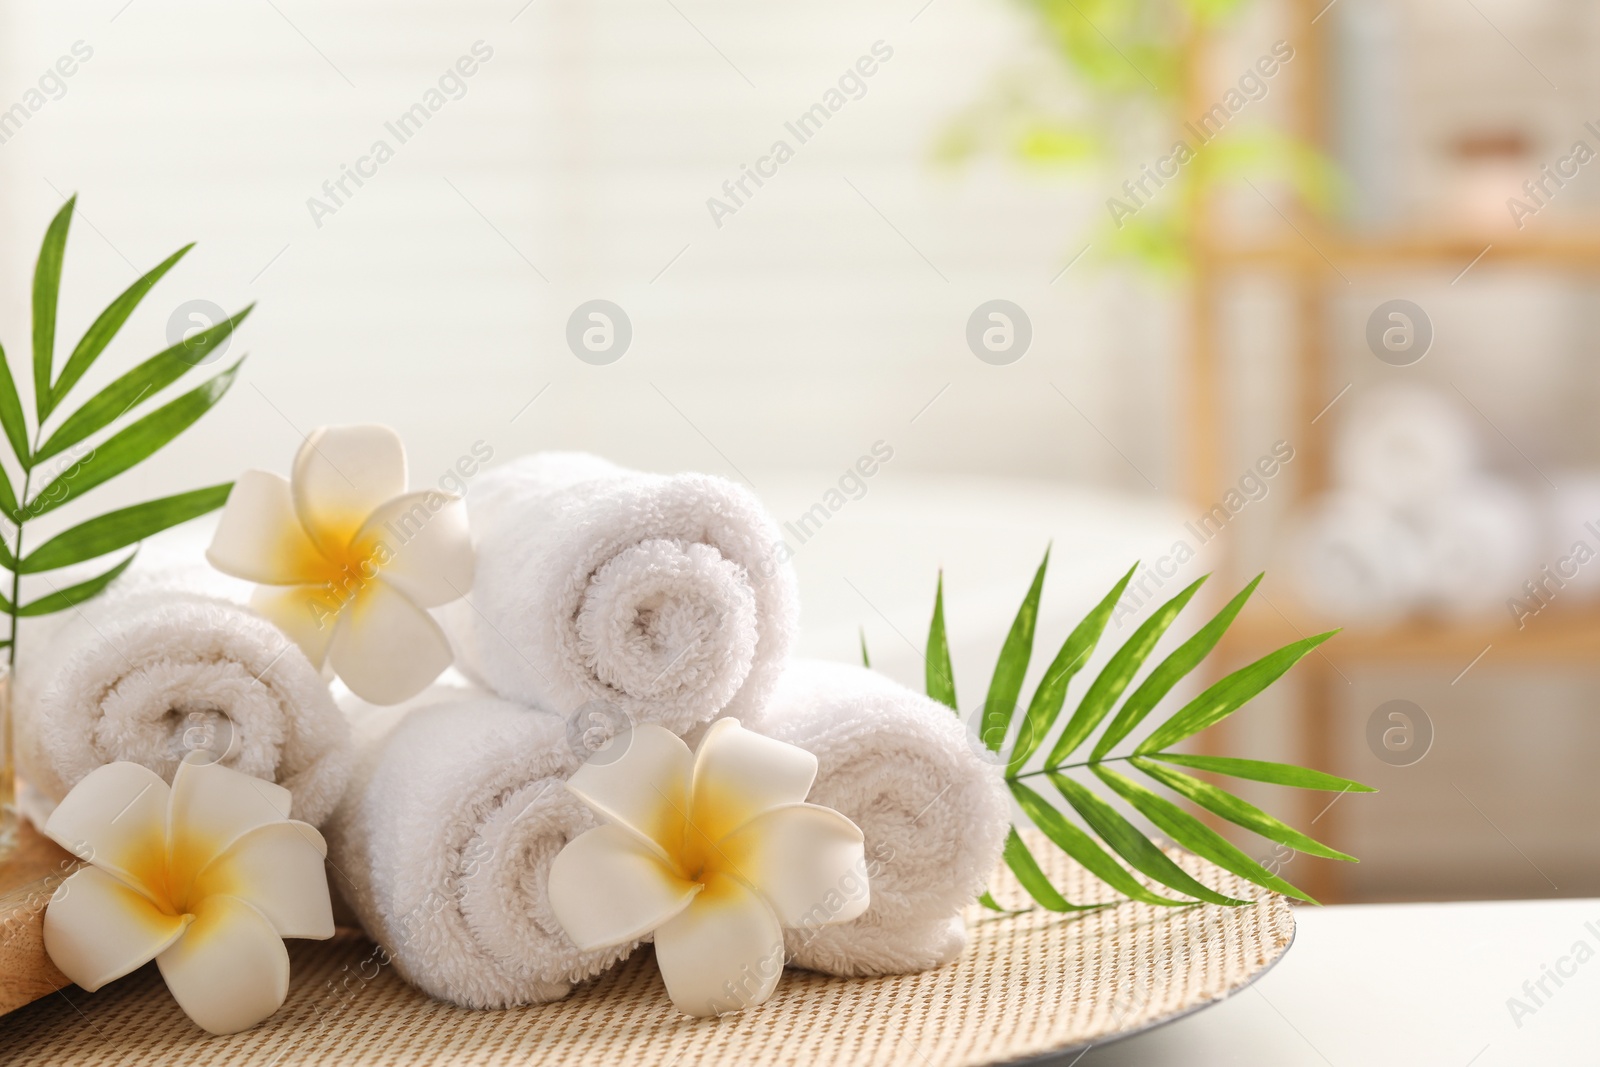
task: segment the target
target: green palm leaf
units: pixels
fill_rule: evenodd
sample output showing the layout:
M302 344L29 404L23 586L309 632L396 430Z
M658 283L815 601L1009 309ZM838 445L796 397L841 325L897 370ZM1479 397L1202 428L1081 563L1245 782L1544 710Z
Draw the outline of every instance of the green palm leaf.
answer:
M1004 845L1003 858L1023 887L1039 905L1049 911L1061 913L1096 909L1105 905L1079 905L1070 903L1053 887L1016 830L1012 827Z
M1186 705L1136 747L1135 754L1142 755L1169 748L1188 737L1226 718L1273 683L1298 661L1338 631L1330 631L1286 646L1223 678Z
M1006 772L1014 777L1043 742L1062 711L1071 680L1092 655L1119 600L1138 567L1136 562L1110 592L1071 632L1047 670L1025 713L1024 724Z
M151 288L180 260L195 246L191 243L180 249L134 282L101 313L76 346L51 390L49 409L41 415L41 421L53 410L95 361Z
M65 247L77 200L72 196L61 206L46 230L35 267L32 289L32 378L36 423L30 435L13 365L0 347L0 429L23 475L20 494L14 489L9 472L0 463L0 512L15 525L0 542L0 566L11 573L11 594L0 597L0 611L10 619L10 632L1 643L13 668L17 665L19 619L66 610L100 593L130 565L138 548L99 576L53 591L26 604L19 603L22 574L40 574L116 552L148 536L223 505L232 485L213 486L121 508L73 526L26 554L23 549L27 524L137 465L167 445L221 400L237 377L243 359L199 386L114 432L96 447L85 449L67 469L51 471L48 484L34 492L41 462L66 453L114 424L148 398L153 398L197 363L195 350L205 351L225 339L248 314L250 307L181 344L173 345L118 376L75 411L40 445L46 419L94 366L147 294L194 247L187 244L126 287L91 323L55 377L55 339Z
M1230 821L1271 840L1279 842L1304 853L1332 859L1354 862L1354 857L1329 847L1296 830L1245 801L1217 787L1148 759L1135 758L1132 762L1141 771L1201 806Z
M928 696L959 712L951 661L948 647L942 589L942 570L938 579L933 617L930 625L925 662L925 691Z
M29 447L27 425L19 395L3 347L0 347L0 424L16 458L25 472L32 467L32 459ZM15 512L14 503L7 511L8 515Z
M1046 759L1047 766L1058 766L1085 741L1104 718L1165 632L1205 581L1203 576L1168 601L1136 630L1132 637L1118 649L1094 681Z
M1263 576L1259 574L1213 618L1158 665L1126 701L1093 749L1090 759L1099 761L1132 732L1179 681L1197 667L1214 648L1261 581Z
M243 359L225 371L120 431L51 482L25 508L27 516L33 518L46 513L143 461L185 430L209 410L224 396L236 377Z
M1366 793L1377 792L1374 788L1345 778L1305 768L1285 764L1247 759L1162 752L1151 754L1150 758L1231 777L1302 789Z
M111 569L94 578L63 589L57 589L29 604L21 606L17 611L18 616L27 617L40 616L76 607L96 595L126 570L137 554L136 550Z
M0 511L14 523L18 522L20 515L20 510L17 499L8 474L0 466ZM8 551L7 556L11 556Z
M36 414L41 423L48 415L52 405L52 376L58 300L65 244L76 200L74 196L67 200L49 225L39 253L34 276L32 308L33 322L33 381Z
M98 432L161 391L198 364L193 353L214 351L252 311L253 303L233 316L156 354L122 375L88 400L56 429L38 450L37 461L50 458Z
M1201 628L1158 663L1125 700L1123 695L1206 579L1202 576L1160 606L1111 656L1077 704L1039 771L1023 770L1064 712L1070 681L1093 654L1138 564L1073 628L1033 693L1016 738L1007 741L1031 656L1050 553L1048 548L1003 644L983 709L981 731L987 748L1003 756L1005 781L1022 812L1054 845L1125 898L1155 905L1248 904L1206 885L1173 860L1161 846L1089 785L1060 772L1087 766L1104 785L1183 848L1266 890L1313 902L1309 896L1264 867L1177 804L1108 767L1109 752L1151 715L1157 705L1215 649L1263 578L1258 575ZM1344 778L1286 764L1172 752L1169 748L1236 712L1327 639L1333 631L1292 643L1222 678L1173 713L1123 760L1190 801L1234 823L1311 856L1348 860L1353 858L1315 840L1227 792L1175 769L1180 766L1295 788L1369 792L1370 788ZM1074 905L1053 886L1013 826L1005 847L1005 860L1038 906L1058 913L1108 905ZM926 682L931 697L955 707L941 572L929 631ZM1021 779L1047 774L1060 797L1059 806L1025 784ZM1109 716L1110 720L1082 763L1064 763L1088 742ZM1183 895L1181 900L1155 892L1138 874ZM988 893L979 902L991 910L1004 911ZM1082 819L1083 827L1067 816L1068 807Z
M20 572L26 574L42 572L89 560L127 546L154 534L217 509L225 504L232 487L231 482L162 498L110 512L87 521L54 537L21 560Z
M1209 903L1236 906L1247 902L1217 893L1193 878L1108 803L1078 782L1062 774L1050 774L1051 781L1097 835L1108 844L1132 866L1173 889Z
M1069 821L1040 795L1019 782L1012 781L1010 785L1012 792L1023 811L1050 840L1085 868L1116 891L1131 899L1159 905L1184 905L1192 902L1163 896L1146 888L1087 834Z
M980 735L990 750L998 752L1004 743L1016 706L1030 659L1043 583L1049 559L1048 548L1003 645L991 682L982 714Z
M1315 904L1316 900L1264 867L1195 817L1165 798L1102 764L1093 768L1095 774L1177 844L1246 880L1278 893Z

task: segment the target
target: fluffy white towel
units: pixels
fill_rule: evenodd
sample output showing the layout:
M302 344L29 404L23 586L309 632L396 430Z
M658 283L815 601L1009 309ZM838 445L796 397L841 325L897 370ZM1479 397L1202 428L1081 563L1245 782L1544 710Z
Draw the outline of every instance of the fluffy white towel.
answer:
M109 761L139 762L169 780L188 751L207 750L227 766L287 787L293 795L292 817L320 826L339 800L348 779L352 755L348 727L325 682L299 649L278 629L240 603L214 594L232 590L202 568L134 567L100 597L22 631L22 655L15 687L19 773L35 793L29 818L42 817L85 775Z
M1541 526L1533 499L1509 482L1480 477L1419 511L1417 521L1427 562L1422 591L1424 604L1448 617L1504 613L1507 597L1523 595L1522 583L1535 575L1541 563Z
M463 672L508 700L566 714L592 701L605 701L634 721L654 721L681 733L720 714L744 717L762 706L780 674L796 625L796 593L778 530L752 493L724 479L698 474L667 476L629 471L587 454L545 453L523 458L488 472L472 488L467 501L479 557L472 593L440 612Z
M1477 429L1464 409L1436 391L1419 386L1391 385L1352 398L1348 412L1339 427L1334 450L1335 481L1344 487L1368 493L1393 506L1406 508L1452 491L1467 481L1480 462Z
M834 808L853 820L864 832L871 905L861 917L839 925L787 932L787 948L795 965L843 976L916 972L951 961L966 947L962 910L981 893L998 860L1010 820L1010 805L998 761L985 753L951 710L870 670L841 664L802 660L791 663L768 706L745 725L814 753L820 770L809 801Z
M1534 607L1538 605L1528 594L1524 583L1532 581L1541 599L1554 597L1565 601L1568 608L1600 598L1600 477L1591 471L1574 469L1551 471L1551 479L1557 488L1545 490L1542 495L1543 558L1538 561L1541 568L1522 576L1510 595Z
M351 701L347 703L356 737L356 768L350 788L326 829L333 884L405 978L433 996L467 1007L500 1008L560 999L578 982L626 955L632 945L586 953L573 946L550 911L546 890L550 862L569 840L595 824L587 807L565 789L565 780L582 760L568 743L565 721L554 715L528 710L472 689L437 685L406 704L382 708Z
M1417 604L1429 567L1419 530L1386 504L1369 494L1348 491L1328 493L1314 500L1298 515L1286 540L1286 571L1298 594L1308 606L1330 618L1379 624L1397 620Z

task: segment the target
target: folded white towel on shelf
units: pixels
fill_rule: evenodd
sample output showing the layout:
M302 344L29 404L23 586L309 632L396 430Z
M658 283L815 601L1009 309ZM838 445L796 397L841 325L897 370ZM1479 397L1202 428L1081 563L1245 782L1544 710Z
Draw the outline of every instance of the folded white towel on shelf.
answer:
M1345 417L1341 420L1334 446L1334 471L1336 484L1371 495L1394 507L1409 508L1448 493L1467 482L1481 462L1477 428L1466 408L1435 390L1414 385L1388 385L1352 397Z
M917 972L951 961L967 943L961 912L978 897L998 862L1011 815L999 762L986 754L951 710L872 671L850 665L802 660L791 663L768 706L744 725L814 753L819 775L807 800L839 810L863 830L872 904L862 916L838 925L787 932L787 947L794 965L847 976Z
M1427 567L1422 586L1422 605L1449 616L1490 615L1505 612L1508 598L1523 596L1523 582L1536 575L1541 564L1542 534L1540 518L1532 497L1508 482L1480 477L1418 510L1415 521L1422 540Z
M1567 609L1600 598L1600 476L1589 469L1551 470L1550 477L1556 488L1546 487L1541 493L1540 509L1544 528L1542 546L1543 555L1537 567L1521 577L1510 594L1531 608L1537 606L1525 583L1531 583L1540 600L1554 598L1564 601Z
M231 598L236 587L204 566L155 565L130 569L99 597L66 612L22 626L23 655L14 690L19 773L31 788L29 819L40 820L82 778L105 763L126 759L148 767L169 781L187 753L204 749L227 767L285 786L293 795L292 817L318 826L329 816L347 784L352 756L348 724L334 702L326 682L298 648L272 624Z
M467 1007L498 1008L557 1000L575 984L626 955L632 945L584 953L576 948L553 917L547 897L548 870L554 857L572 838L595 825L588 808L564 787L584 753L569 745L565 721L555 715L529 710L477 690L440 684L401 706L377 707L352 700L345 702L356 735L356 770L346 796L326 829L332 883L405 978L433 996Z
M794 581L776 526L750 491L724 479L698 474L667 476L625 470L593 455L548 452L516 460L482 475L467 499L479 559L471 595L439 612L464 673L508 700L565 714L600 700L634 721L654 721L680 733L721 714L743 716L761 707L780 673L798 622Z
M1310 607L1330 618L1376 625L1396 621L1413 608L1424 587L1429 565L1421 534L1392 507L1370 494L1336 490L1313 499L1297 516L1285 542L1286 571L1300 598Z

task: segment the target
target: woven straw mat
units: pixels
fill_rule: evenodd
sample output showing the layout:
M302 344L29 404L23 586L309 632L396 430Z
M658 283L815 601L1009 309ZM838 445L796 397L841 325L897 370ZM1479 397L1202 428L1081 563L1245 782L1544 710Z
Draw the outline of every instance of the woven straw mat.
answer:
M1181 866L1227 895L1260 899L1251 906L1166 908L1135 903L1064 916L1037 910L1005 917L974 907L969 914L970 944L958 962L923 974L871 979L841 979L790 969L766 1005L721 1019L696 1020L674 1012L647 947L555 1004L500 1011L468 1011L426 997L378 962L372 943L353 931L324 942L290 941L292 977L288 1001L277 1015L247 1033L215 1038L194 1027L171 999L153 963L91 995L72 986L0 1019L0 1061L10 1065L109 1067L114 1064L216 1065L271 1064L456 1065L841 1064L940 1067L1020 1061L1123 1036L1205 1006L1242 988L1276 962L1293 941L1294 919L1288 903L1188 854L1173 850ZM1029 842L1051 880L1074 902L1110 899L1104 886L1030 830ZM1027 899L1009 871L1001 871L992 890L999 903L1021 905Z

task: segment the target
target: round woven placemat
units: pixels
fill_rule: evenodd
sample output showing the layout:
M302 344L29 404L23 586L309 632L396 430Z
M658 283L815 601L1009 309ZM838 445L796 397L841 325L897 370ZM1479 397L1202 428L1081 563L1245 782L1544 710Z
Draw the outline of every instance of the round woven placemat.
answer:
M1109 1040L1191 1012L1240 989L1275 963L1293 941L1294 919L1286 899L1268 894L1251 906L1164 908L1133 903L1067 916L1038 911L1002 917L975 907L969 916L971 943L958 962L924 974L876 979L839 979L790 969L773 998L759 1008L714 1020L694 1020L673 1011L647 948L555 1004L502 1011L471 1011L433 1000L404 983L365 937L345 932L327 942L290 942L293 984L281 1012L251 1031L227 1037L209 1037L182 1016L153 964L91 995L72 986L0 1019L0 1059L11 1065L107 1067L114 1064L214 1065L399 1064L809 1065L834 1063L942 1067L1019 1061ZM1106 888L1042 839L1028 835L1045 873L1075 901L1109 899ZM1229 896L1251 898L1262 891L1190 854L1172 852L1187 870ZM992 889L998 902L1020 905L1027 899L1007 870Z

